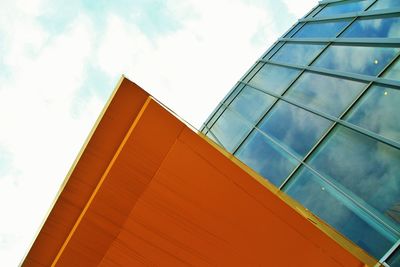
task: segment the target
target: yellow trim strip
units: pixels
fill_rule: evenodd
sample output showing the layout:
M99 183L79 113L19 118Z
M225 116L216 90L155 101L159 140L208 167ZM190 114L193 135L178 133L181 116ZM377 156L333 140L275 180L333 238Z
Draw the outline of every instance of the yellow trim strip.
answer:
M51 266L56 266L57 263L73 235L83 218L100 188L107 177L109 173L120 153L131 135L132 131L136 126L147 107L152 100L153 99L149 96L146 100L140 111L132 124L129 129L124 138L106 169L95 189L89 199L81 213L63 244L55 258Z
M20 266L25 262L26 258L31 250L33 245L40 233L51 212L70 178L76 166L84 152L88 144L96 130L102 119L113 99L118 90L125 78L123 74L114 88L104 107L99 115L87 137L84 142L80 150L68 172L61 185L60 186L58 191L53 201L49 207L47 212L42 221L42 222L30 244L21 261Z

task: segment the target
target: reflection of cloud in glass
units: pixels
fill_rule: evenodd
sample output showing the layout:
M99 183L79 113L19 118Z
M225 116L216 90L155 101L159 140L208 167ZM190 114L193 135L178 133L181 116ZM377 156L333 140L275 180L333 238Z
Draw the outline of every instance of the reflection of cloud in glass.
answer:
M266 178L275 185L279 186L290 173L298 163L297 161L272 142L262 134L255 130L238 151L235 155L238 158L243 162Z
M242 139L245 134L249 133L252 127L250 124L239 118L239 115L235 113L228 109L227 109L216 122L211 129L211 131L225 148L227 150L230 152L237 146L239 141Z
M389 8L400 7L400 1L398 0L380 0L376 2L369 10L376 10Z
M362 82L359 82L342 78L338 78L330 76L322 75L310 72L305 72L291 87L285 94L285 96L307 106L313 109L327 113L336 117L340 115L359 93L366 84Z
M246 86L235 99L234 99L230 105L231 108L235 110L239 113L246 119L253 124L257 122L260 117L265 111L272 103L275 99L275 98L264 93L258 90L252 88L248 86Z
M389 87L377 86L372 86L349 113L347 120L352 123L400 143L400 114L398 106L400 102L400 91Z
M296 64L303 65L308 65L311 60L321 51L324 45L316 44L307 44L291 43L287 43L270 59L274 61Z
M352 192L358 197L376 209L381 214L383 214L394 205L400 202L400 151L373 139L355 132L342 126L337 126L325 143L315 152L308 163L326 177L329 177ZM396 223L393 224L400 230L400 225Z
M285 188L284 191L297 200L319 217L325 221L341 233L370 253L376 257L381 257L391 246L397 239L386 231L382 233L380 228L374 228L375 222L370 220L367 215L362 216L358 215L363 212L345 198L339 195L338 192L306 168L302 167L296 174Z
M360 1L349 2L341 3L343 2L329 4L319 12L316 16L316 17L329 16L339 14L343 14L351 12L355 12L364 10L367 5L370 4L370 0L362 0Z
M355 46L332 45L312 64L316 66L340 71L353 72L361 74L371 75L375 76L391 61L394 56L400 49L392 47L377 47Z
M360 37L377 38L375 37L384 38L396 38L400 37L400 17L383 17L385 18L363 19L358 19L343 33L341 37L349 37L356 38Z
M279 101L260 124L260 129L277 140L290 150L297 154L301 157L305 155L311 148L325 131L332 122L329 121L321 117L283 101Z
M296 69L277 66L269 64L266 64L250 81L249 83L254 86L263 90L273 92L277 94L281 94L284 89L286 89L287 85L296 77L300 71Z
M349 19L345 19L345 20L338 21L322 22L310 22L305 24L294 36L297 38L311 38L316 37L320 38L325 37L336 37L339 32L346 26L347 26L350 21Z
M398 58L395 63L394 63L387 69L383 75L384 78L391 79L399 81L400 79L400 61Z

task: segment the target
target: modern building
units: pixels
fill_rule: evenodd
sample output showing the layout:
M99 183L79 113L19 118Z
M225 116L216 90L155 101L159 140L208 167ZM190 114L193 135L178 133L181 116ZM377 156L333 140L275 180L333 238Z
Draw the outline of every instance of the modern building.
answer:
M375 266L377 261L309 212L288 196L279 192L270 183L201 134L192 129L131 81L123 78L104 110L66 179L57 199L28 254L21 266L244 266L299 266L350 267Z
M206 135L261 175L278 189L296 200L318 217L387 266L400 266L400 61L400 0L355 0L347 1L327 0L322 1L267 50L226 96L200 130Z
M400 103L400 1L377 0L329 1L321 2L276 42L252 67L221 102L199 132L192 129L138 86L123 77L120 81L67 177L52 208L30 250L22 262L23 266L330 266L400 266Z

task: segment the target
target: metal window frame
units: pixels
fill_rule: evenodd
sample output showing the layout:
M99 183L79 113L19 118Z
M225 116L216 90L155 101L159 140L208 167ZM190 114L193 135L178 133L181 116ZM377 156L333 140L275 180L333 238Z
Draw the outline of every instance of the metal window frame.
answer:
M279 188L281 191L294 175L295 172L302 166L306 167L326 182L330 183L328 179L324 177L308 165L306 161L321 144L337 125L341 125L378 141L386 144L396 149L400 149L400 143L394 141L350 123L344 120L345 116L358 102L372 86L377 85L389 86L389 87L400 90L400 81L392 80L381 77L397 60L400 60L400 51L393 58L381 71L377 76L371 76L347 72L332 70L310 65L332 44L338 44L360 46L400 47L400 38L344 38L338 37L359 18L364 18L370 16L382 16L394 14L400 15L400 8L395 8L375 10L369 10L378 0L372 1L363 11L320 17L315 17L327 4L339 2L343 0L323 0L288 29L252 66L235 85L218 105L203 125L202 129L211 134L218 140L212 132L211 126L207 123L214 119L213 125L219 118L213 118L220 109L224 110L218 114L220 117L227 108L237 113L241 117L240 113L230 108L226 100L230 99L229 103L234 100L246 86L270 95L275 97L275 101L267 108L256 123L251 131L242 138L231 154L235 154L251 134L256 130L265 135L269 135L259 129L258 125L276 104L279 101L285 101L317 115L326 118L334 123L330 126L307 154L301 159L294 155L278 142L267 136L267 138L273 142L297 160L299 163L292 172L285 180ZM311 109L295 101L289 99L284 95L305 71L314 73L364 82L366 85L345 110L337 118L328 114ZM280 95L257 88L249 84L249 80L245 82L245 78L251 73L258 63L268 64L298 69L299 73L288 85ZM285 37L292 29L303 23L292 36L296 34L307 22L312 22L342 19L351 17L352 21L334 38L293 38ZM284 44L291 43L314 43L325 44L325 46L314 58L307 66L275 61L270 59L275 53L279 51ZM381 223L385 228L390 229L397 235L399 231L393 228L382 220L372 211L365 207L360 203L349 196L352 201L359 207ZM400 238L392 247L379 261L384 264L387 259L400 247ZM243 86L236 93L235 90L241 85ZM342 195L342 190L338 189ZM269 57L265 58L269 53Z

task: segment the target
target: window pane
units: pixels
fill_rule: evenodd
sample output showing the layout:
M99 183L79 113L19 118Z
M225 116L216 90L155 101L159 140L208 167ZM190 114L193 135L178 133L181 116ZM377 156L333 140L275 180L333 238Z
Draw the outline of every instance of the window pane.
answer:
M342 187L351 192L374 213L393 227L400 231L399 219L390 215L392 209L400 204L400 151L364 135L342 126L337 126L332 133L313 155L308 163L324 176L334 181Z
M256 64L253 68L246 76L243 80L245 82L247 82L260 70L264 64L265 63L260 62Z
M391 8L400 7L400 1L398 0L379 0L368 10L373 10L384 9Z
M319 12L320 12L320 10L324 7L320 5L317 7L307 16L308 18L312 17Z
M358 245L374 256L379 258L392 246L397 238L387 231L374 220L373 220L345 197L338 192L331 186L306 168L303 167L291 180L289 184L285 187L284 191L299 202L316 215Z
M260 117L270 105L274 102L275 98L248 86L246 86L230 105L231 108L235 110L239 113L245 118L249 121L255 124L260 118Z
M397 249L397 250L387 261L388 264L392 267L399 267L400 265L400 249Z
M331 45L314 63L313 65L320 67L342 71L376 76L392 59L397 54L400 49L392 47L379 47L355 46Z
M208 122L206 126L209 128L212 126L222 113L224 111L225 107L221 107L223 106L219 107L217 111L216 111L212 117Z
M400 114L399 110L400 102L400 90L385 86L372 86L358 102L354 108L349 113L347 120L352 123L400 143Z
M400 17L384 17L382 18L376 18L358 19L339 37L346 37L357 38L361 37L372 38L396 38L400 37Z
M283 37L288 38L290 38L293 34L297 32L297 31L303 24L304 23L299 23Z
M278 42L263 58L264 59L268 60L276 51L280 49L280 48L283 44L283 42Z
M332 122L314 114L283 101L279 101L267 115L260 124L259 128L273 138L290 150L302 158L311 148L326 130Z
M239 159L275 185L279 186L287 176L288 176L298 163L296 160L262 134L255 129L251 135L239 149L235 155Z
M272 92L277 94L281 94L287 87L291 81L295 79L298 75L300 71L296 69L277 66L269 64L266 64L254 77L249 83L253 86L268 92Z
M320 38L327 37L336 37L343 28L349 24L350 20L346 18L346 20L335 21L325 22L310 22L305 24L294 36L294 37L299 38L309 38L316 37Z
M337 117L343 112L366 85L365 83L361 82L317 74L310 72L304 72L301 76L291 87L285 94L285 96L310 108L330 114Z
M328 16L342 14L353 12L363 11L371 2L370 0L362 0L360 1L349 1L344 3L342 2L329 4L316 15L316 17Z
M236 147L242 138L248 133L249 133L252 127L250 123L246 123L243 119L239 117L239 114L235 113L228 109L227 108L221 116L216 122L211 129L211 131L218 139L221 144L231 153Z
M318 44L308 44L290 43L286 43L272 58L271 60L275 61L295 64L304 65L308 65L322 49L323 49L324 45Z
M400 61L398 58L395 62L387 69L383 75L384 78L400 81Z

